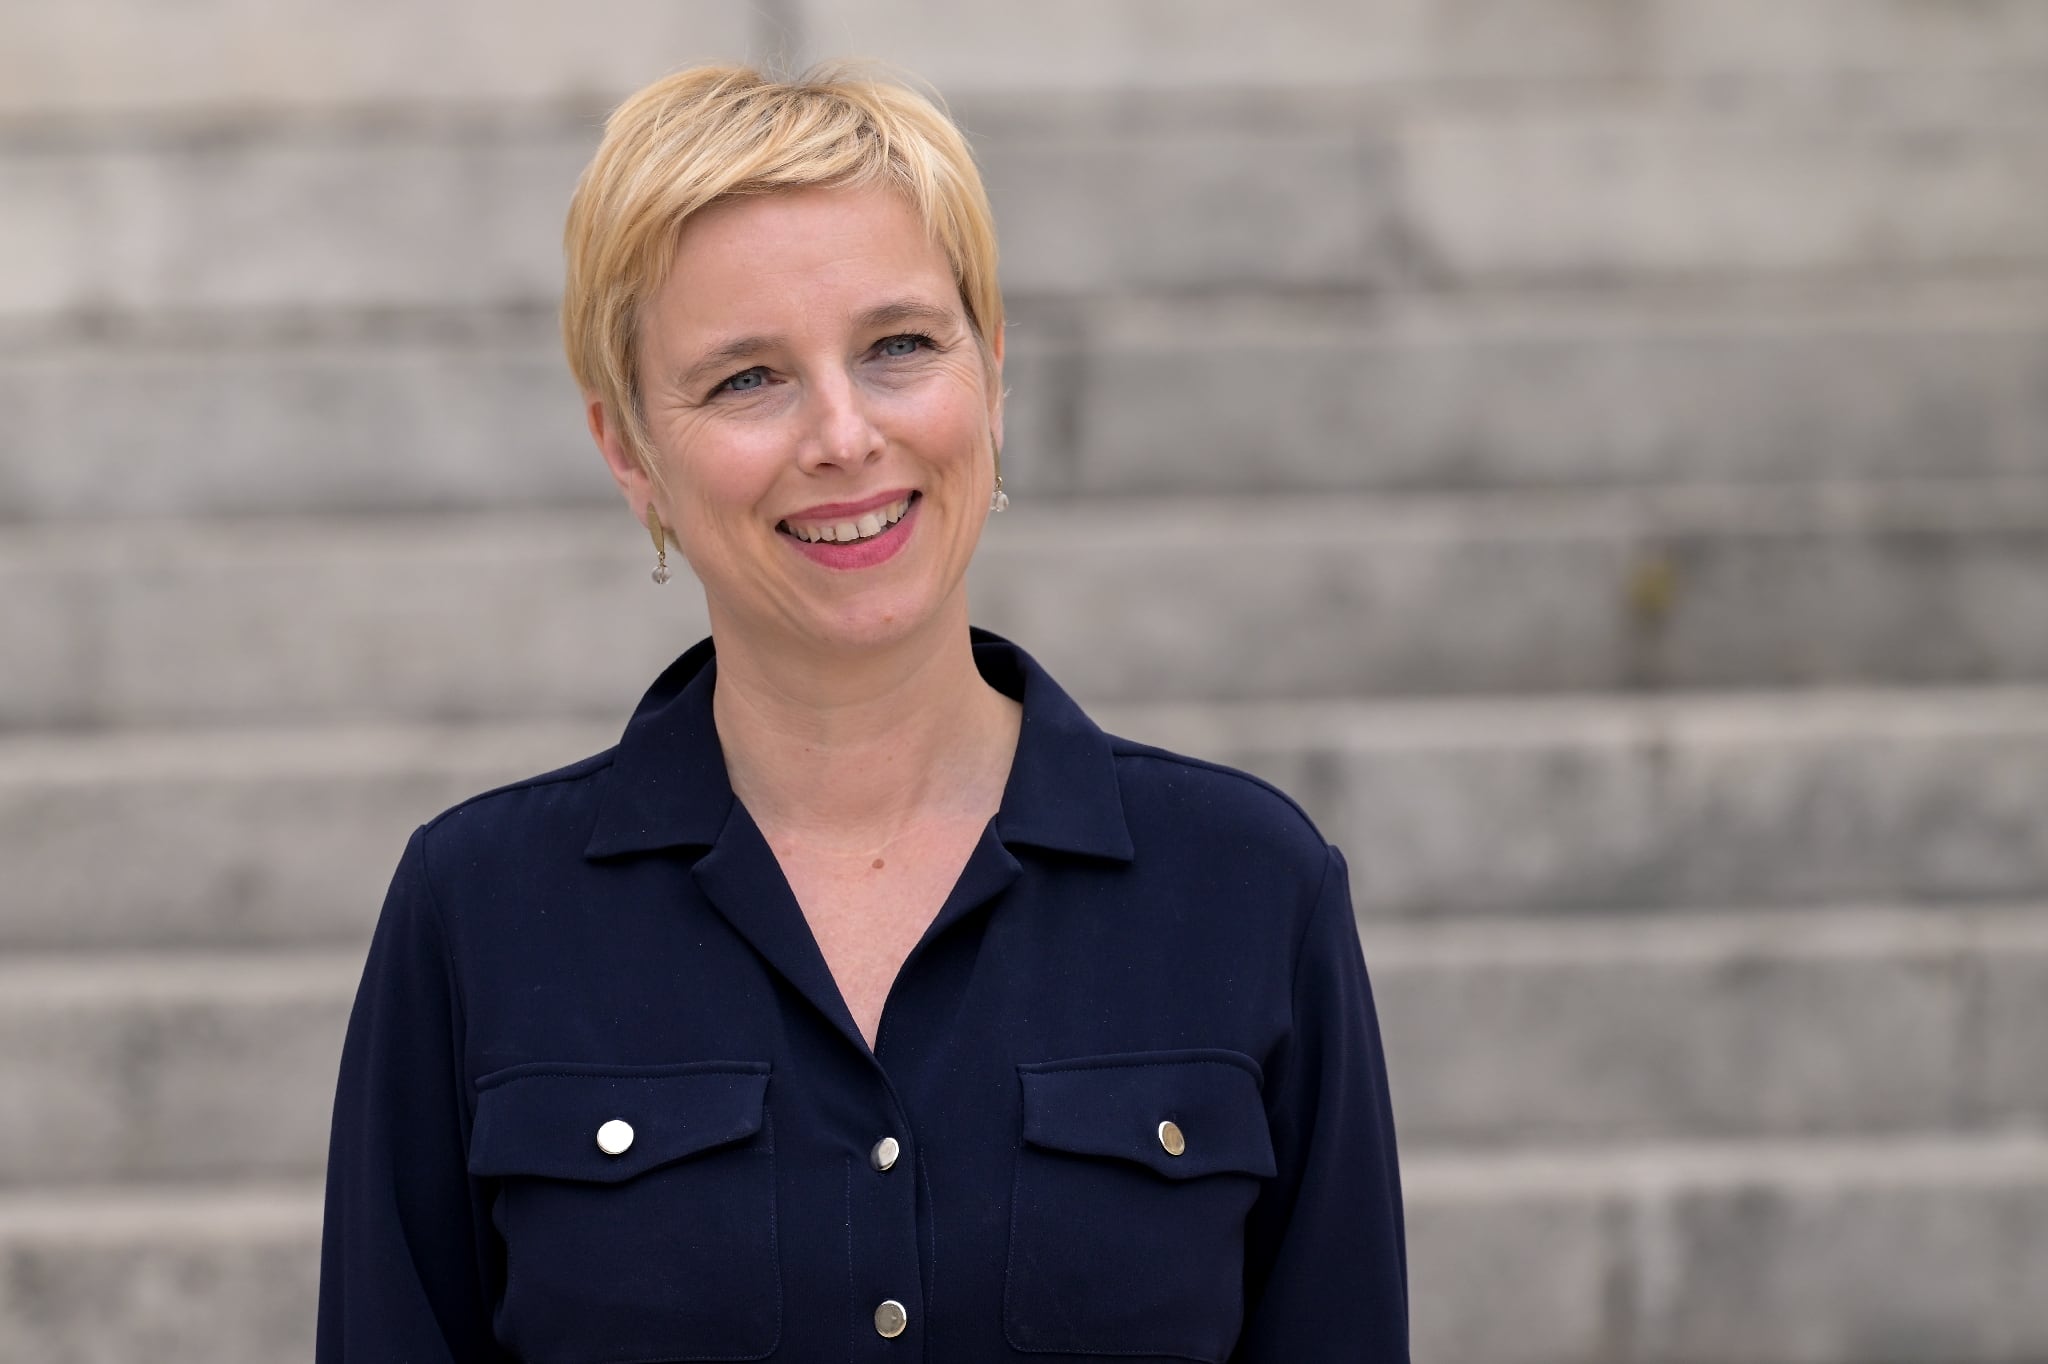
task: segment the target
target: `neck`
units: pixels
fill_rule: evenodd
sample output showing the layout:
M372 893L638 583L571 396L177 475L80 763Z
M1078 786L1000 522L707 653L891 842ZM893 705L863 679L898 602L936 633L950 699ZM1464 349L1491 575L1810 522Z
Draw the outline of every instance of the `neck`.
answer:
M765 647L712 621L718 649L718 678L713 697L714 718L734 792L765 831L851 852L877 848L919 820L937 815L985 819L994 814L1015 746L1021 708L986 684L974 666L964 599L916 635L883 648L828 656L811 649Z

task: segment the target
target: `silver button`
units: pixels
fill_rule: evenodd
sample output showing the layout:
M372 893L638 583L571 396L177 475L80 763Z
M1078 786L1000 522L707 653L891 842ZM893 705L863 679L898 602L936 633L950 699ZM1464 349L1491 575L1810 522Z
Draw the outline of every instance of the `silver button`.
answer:
M1168 1155L1178 1157L1185 1152L1185 1140L1181 1129L1173 1122L1169 1120L1160 1123L1157 1129L1157 1137L1162 1147Z
M613 1119L602 1124L595 1135L598 1148L607 1155L616 1156L625 1153L632 1145L635 1133L632 1127L623 1120Z
M878 1172L885 1172L891 1169L900 1156L900 1144L892 1137L883 1137L872 1147L870 1159L872 1167Z
M902 1334L907 1325L907 1311L901 1303L893 1299L884 1301L874 1310L874 1327L882 1337L892 1339Z

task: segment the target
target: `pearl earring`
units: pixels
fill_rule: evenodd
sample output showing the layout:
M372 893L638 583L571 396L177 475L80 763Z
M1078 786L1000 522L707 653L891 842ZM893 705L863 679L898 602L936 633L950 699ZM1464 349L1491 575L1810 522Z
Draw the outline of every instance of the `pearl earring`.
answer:
M657 564L652 573L652 581L658 585L666 584L671 579L671 573L666 561L666 532L659 519L657 508L650 501L646 514L646 524L657 551Z
M1000 446L992 447L994 452L995 472L995 480L990 503L990 511L999 513L1007 510L1010 500L1003 488L1003 480L1000 465Z

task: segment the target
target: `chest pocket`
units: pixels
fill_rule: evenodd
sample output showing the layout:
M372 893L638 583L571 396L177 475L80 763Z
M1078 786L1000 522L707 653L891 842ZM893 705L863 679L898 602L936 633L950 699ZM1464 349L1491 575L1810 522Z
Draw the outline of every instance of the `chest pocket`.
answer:
M497 1183L492 1215L504 1247L504 1289L495 1320L500 1341L531 1364L622 1364L626 1361L748 1360L772 1354L780 1337L781 1279L777 1257L774 1152L765 1101L770 1068L766 1063L720 1062L653 1067L523 1065L482 1077L469 1153L469 1173Z
M1246 1216L1275 1164L1256 1063L1236 1052L1205 1050L1130 1054L1021 1065L1023 1128L1014 1181L1004 1307L1006 1333L1013 1347L1028 1352L1163 1356L1215 1363L1228 1357L1242 1326L1243 1231Z

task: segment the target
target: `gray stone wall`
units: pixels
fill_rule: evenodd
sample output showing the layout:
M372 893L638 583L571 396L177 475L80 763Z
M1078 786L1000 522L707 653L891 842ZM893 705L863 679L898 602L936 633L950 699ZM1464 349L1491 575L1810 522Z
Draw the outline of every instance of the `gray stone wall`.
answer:
M704 626L686 582L659 593L586 435L553 337L561 210L607 106L665 68L702 59L874 56L931 80L972 135L998 207L1010 309L1009 512L976 565L977 616L1026 643L1116 729L1253 768L1301 795L1350 857L1404 1141L1417 1359L1472 1364L2020 1364L2048 1354L2048 584L2048 6L2029 0L1062 0L994 7L907 0L448 0L82 1L0 11L0 1359L236 1364L307 1356L331 1070L369 924L406 831L463 793L603 747L655 668Z

